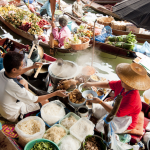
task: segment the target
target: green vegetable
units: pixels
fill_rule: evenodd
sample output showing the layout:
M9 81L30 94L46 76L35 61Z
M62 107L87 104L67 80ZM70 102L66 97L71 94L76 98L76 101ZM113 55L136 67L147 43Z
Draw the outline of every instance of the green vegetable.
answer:
M111 37L108 37L108 40L111 42L119 42L132 43L137 43L136 38L136 36L130 32L128 35L124 35Z
M33 146L34 147L29 150L56 150L56 148L49 142L38 142L40 143L37 143Z
M126 49L129 50L133 50L134 48L134 44L132 43L118 42L112 42L108 41L107 44L113 45L113 46Z

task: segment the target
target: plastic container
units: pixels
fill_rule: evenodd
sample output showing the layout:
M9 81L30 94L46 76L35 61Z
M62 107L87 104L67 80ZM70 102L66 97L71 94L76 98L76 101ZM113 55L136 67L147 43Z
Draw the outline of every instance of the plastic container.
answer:
M26 144L25 148L23 149L26 150L30 150L32 147L33 149L33 147L36 143L45 142L50 142L55 148L55 150L59 150L58 146L53 142L47 139L36 139L34 140L33 140Z
M65 108L66 115L67 114L71 111L69 109ZM41 118L41 113L40 112L35 115ZM53 126L48 125L45 121L46 126L50 128L51 127ZM60 122L58 121L54 124L58 124Z
M145 91L144 92L143 94L144 100L149 106L150 102L150 89L149 89Z
M65 129L69 131L70 130L66 129L61 123L63 119L64 120L66 118L70 118L68 117L72 116L77 120L79 120L81 118L74 113L73 112L69 112L64 118L59 121L59 124L63 126Z
M0 58L0 69L1 71L4 67L3 66L3 58Z
M51 128L56 127L54 126L61 127L66 131L66 133L66 135L60 139L61 140L57 143L53 142L58 145L59 145L59 144L67 135L69 133L68 130L65 130L67 129L62 126L63 125L58 124L53 125ZM46 133L50 128L45 132Z
M61 141L58 146L60 147L58 148L61 148L61 144L64 143L65 143L66 138L70 138L71 137L75 140L76 140L80 143L78 149L76 149L77 150L81 150L81 142L76 138L72 135L68 135L62 140ZM75 145L71 145L72 143L67 144L71 147ZM72 148L72 149L76 150L75 149L75 148L76 147Z
M43 136L45 132L45 126L44 121L40 118L36 116L30 116L28 117L27 117L24 119L18 122L15 127L15 131L16 131L19 137L19 141L20 145L24 147L28 142L33 140L36 139L41 139ZM18 126L18 125L28 121L30 120L35 120L39 122L41 124L40 131L35 133L36 134L32 134L32 135L24 133Z
M70 30L71 32L72 30L72 21L69 21L67 25L67 26Z
M87 90L83 92L82 95L86 100L94 100L92 99L88 99L87 96L88 94L92 94L94 98L95 97L98 97L97 93L95 91L91 90Z
M78 139L82 142L85 138L87 135L93 135L94 133L94 129L95 125L89 120L85 118L80 118L70 129L70 134L72 135ZM86 122L87 124L83 126L82 125L82 129L81 127L77 132L75 131L74 131L77 125L78 127L80 123L83 123L81 122ZM90 130L87 125L90 125L91 126ZM84 135L82 136L81 137L81 133L82 131ZM85 130L88 130L86 134L85 131Z

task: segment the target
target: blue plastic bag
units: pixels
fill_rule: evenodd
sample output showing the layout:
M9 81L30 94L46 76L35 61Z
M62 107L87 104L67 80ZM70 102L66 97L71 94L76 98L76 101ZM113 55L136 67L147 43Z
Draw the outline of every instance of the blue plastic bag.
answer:
M48 16L52 17L51 8L51 6L49 0L41 7L40 12L41 15L43 11L46 10L46 11L48 15ZM57 9L57 5L59 4L56 4L55 7L55 9Z
M3 58L0 58L0 69L1 71L4 67L3 66Z
M143 53L149 57L150 57L150 44L146 41L143 45L141 49L140 50L140 51L145 52Z
M110 36L114 36L112 34L112 30L110 26L105 26L102 30L101 35L95 37L95 41L102 42L100 43L105 43L105 39Z
M32 4L34 0L29 0L29 4ZM28 3L28 0L24 0L25 3Z

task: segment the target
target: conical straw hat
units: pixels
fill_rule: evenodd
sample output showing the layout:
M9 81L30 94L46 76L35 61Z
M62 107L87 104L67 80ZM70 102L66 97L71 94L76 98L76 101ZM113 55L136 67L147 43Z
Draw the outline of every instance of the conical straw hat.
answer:
M146 69L142 66L138 64L134 63L130 64L126 63L122 63L118 64L116 68L116 72L119 77L124 83L133 88L139 90L146 90L150 88L150 78L148 77Z

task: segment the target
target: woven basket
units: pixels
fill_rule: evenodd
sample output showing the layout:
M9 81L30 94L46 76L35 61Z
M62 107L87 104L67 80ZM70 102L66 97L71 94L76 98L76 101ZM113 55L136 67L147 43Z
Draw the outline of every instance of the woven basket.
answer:
M110 16L108 17L99 17L97 20L98 23L103 25L106 26L110 26L111 25L111 21L114 21L114 18Z
M111 28L114 29L119 30L126 31L126 24L121 24L121 21L112 21L111 24ZM117 23L118 23L118 24L117 25ZM119 25L119 23L120 23L120 24Z
M89 43L90 39L88 37L84 37L88 39L89 40L85 43L79 44L71 44L72 49L77 50L77 51L87 49L89 47Z

